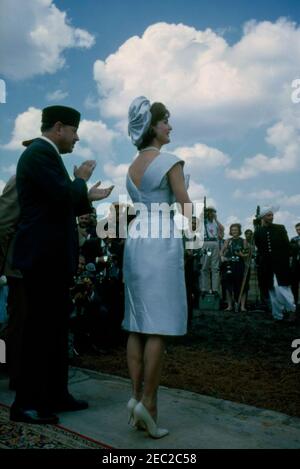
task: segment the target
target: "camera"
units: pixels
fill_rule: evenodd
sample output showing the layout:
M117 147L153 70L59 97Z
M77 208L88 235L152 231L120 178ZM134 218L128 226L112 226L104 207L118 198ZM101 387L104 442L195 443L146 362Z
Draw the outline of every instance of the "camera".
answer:
M202 248L201 251L200 255L203 256L207 255L209 258L212 254L212 252L210 248Z
M239 262L240 258L238 255L234 255L230 257L232 258L229 260L233 263Z

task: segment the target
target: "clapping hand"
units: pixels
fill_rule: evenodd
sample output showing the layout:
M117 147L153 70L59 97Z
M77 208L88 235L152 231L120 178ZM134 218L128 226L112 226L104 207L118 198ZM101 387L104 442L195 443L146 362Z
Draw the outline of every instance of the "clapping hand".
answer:
M88 198L90 202L102 200L108 197L110 197L109 196L114 188L114 186L110 186L109 188L104 189L100 189L99 187L101 184L101 182L99 181L89 189L88 194Z
M80 178L86 181L87 182L90 178L97 164L95 160L88 160L81 164L79 168L75 165L74 167L74 171L73 173L75 178Z

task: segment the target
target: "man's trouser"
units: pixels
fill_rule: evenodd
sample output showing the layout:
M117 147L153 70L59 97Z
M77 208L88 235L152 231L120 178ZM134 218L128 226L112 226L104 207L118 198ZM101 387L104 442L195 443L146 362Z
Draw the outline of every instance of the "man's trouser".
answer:
M28 309L24 324L22 338L21 371L17 383L15 404L21 408L34 409L45 411L51 411L55 404L62 401L68 394L68 334L70 310L69 287L69 280L65 278L63 272L58 269L54 271L37 270L33 271L22 272Z
M290 287L286 286L279 286L276 275L274 273L274 287L269 290L273 318L277 320L283 320L283 311L291 312L295 312L296 308L294 301L293 295Z
M207 291L211 290L214 291L219 291L220 273L219 274L220 264L220 256L219 241L205 241L202 249L206 252L202 258L201 281L201 291ZM211 274L211 283L210 280L210 272Z
M10 381L10 385L15 388L20 371L20 362L22 351L22 340L25 320L27 313L27 304L26 299L23 279L15 277L8 276L7 279L9 289L7 305L8 315L7 342L7 359Z
M294 297L296 306L298 304L299 298L299 293L300 275L300 262L292 268L292 290Z

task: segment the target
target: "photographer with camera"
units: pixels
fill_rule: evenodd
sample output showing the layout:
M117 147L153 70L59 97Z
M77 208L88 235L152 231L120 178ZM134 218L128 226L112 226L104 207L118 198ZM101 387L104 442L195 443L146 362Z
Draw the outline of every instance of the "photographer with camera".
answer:
M245 268L245 264L244 260L248 255L248 245L245 239L241 238L242 231L240 223L235 223L230 226L230 232L231 238L226 240L222 249L221 250L221 260L223 263L223 273L224 279L223 279L227 294L228 306L224 311L233 311L234 304L238 303L239 295L241 290ZM246 300L246 292L248 287L247 285L241 298L241 312L247 312L245 304ZM249 277L247 283L249 286Z
M88 351L92 351L98 353L103 353L111 347L111 319L109 316L109 309L106 296L104 292L106 288L105 281L103 273L98 274L94 263L89 263L85 265L79 263L78 274L75 278L74 284L71 290L71 294L73 303L73 308L71 324L72 350L70 350L72 357L74 352L80 354ZM83 259L82 255L79 259Z
M292 238L290 243L291 245L292 260L291 265L292 287L292 290L295 300L296 307L297 306L299 298L300 271L300 223L296 223L295 228L298 236Z
M205 208L204 219L204 242L202 250L201 286L202 295L211 290L214 293L218 293L219 289L219 284L220 252L219 241L224 237L224 227L217 219L217 213L216 209L212 207ZM211 275L211 281L209 280Z

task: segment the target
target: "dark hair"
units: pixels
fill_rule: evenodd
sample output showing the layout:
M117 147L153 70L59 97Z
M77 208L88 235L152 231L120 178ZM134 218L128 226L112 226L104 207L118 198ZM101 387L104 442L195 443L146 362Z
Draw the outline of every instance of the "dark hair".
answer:
M300 226L300 222L296 224L295 227L296 228Z
M41 129L40 129L42 133L52 129L54 125L52 122L52 124L46 123L42 123L41 125Z
M249 229L245 230L244 234L248 233L252 233L253 235L253 230Z
M229 233L230 231L230 236L232 233L232 229L235 227L237 227L239 231L239 235L243 234L242 233L242 231L241 224L237 223L235 223L231 225L230 228Z
M170 118L170 113L163 103L156 102L151 105L150 110L150 111L152 115L151 123L150 127L143 137L142 142L137 146L138 150L145 148L151 144L156 135L154 130L152 127L154 126L160 121L166 118Z

